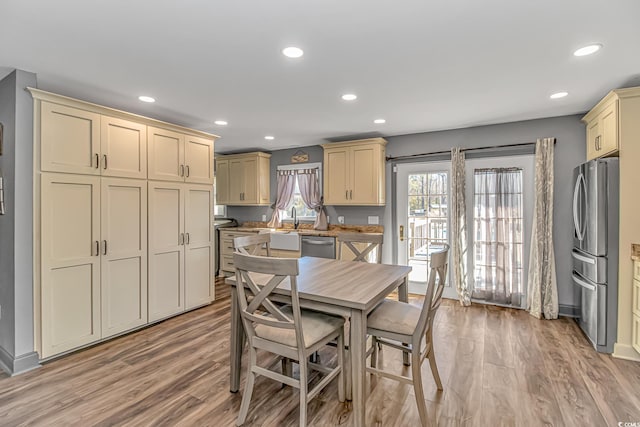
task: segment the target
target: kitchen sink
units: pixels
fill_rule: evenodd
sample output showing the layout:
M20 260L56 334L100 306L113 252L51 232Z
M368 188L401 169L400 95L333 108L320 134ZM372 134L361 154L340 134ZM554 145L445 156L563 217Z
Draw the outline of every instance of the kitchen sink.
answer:
M300 251L300 237L298 233L294 231L282 230L273 230L268 232L272 233L271 234L271 248L274 249L296 251Z

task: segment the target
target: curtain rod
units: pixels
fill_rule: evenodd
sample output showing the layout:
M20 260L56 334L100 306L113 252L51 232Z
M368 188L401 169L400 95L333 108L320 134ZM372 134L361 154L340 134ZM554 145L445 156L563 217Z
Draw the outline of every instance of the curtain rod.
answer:
M460 151L464 152L469 151L476 151L496 149L505 148L509 148L534 145L537 143L535 142L528 142L524 143L518 143L501 145L480 147L470 148L462 148ZM386 161L400 160L423 157L444 154L450 154L451 152L449 149L440 151L399 156L391 157L386 157ZM554 140L554 146L556 141Z

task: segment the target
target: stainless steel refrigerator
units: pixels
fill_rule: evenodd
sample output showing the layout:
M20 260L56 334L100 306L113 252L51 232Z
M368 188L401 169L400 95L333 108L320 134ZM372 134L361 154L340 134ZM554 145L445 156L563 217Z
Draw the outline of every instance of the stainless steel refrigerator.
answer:
M573 215L574 231L574 245L572 253L573 263L573 282L579 291L581 304L579 322L580 326L598 352L612 353L617 331L618 275L619 176L618 158L592 160L579 166L574 171Z

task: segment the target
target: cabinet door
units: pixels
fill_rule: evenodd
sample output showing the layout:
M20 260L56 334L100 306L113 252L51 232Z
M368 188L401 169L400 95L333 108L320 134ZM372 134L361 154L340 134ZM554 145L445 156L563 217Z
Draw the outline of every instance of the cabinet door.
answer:
M213 194L211 186L206 185L187 185L185 194L185 304L187 309L210 303L213 296L213 263L212 230Z
M149 284L148 288L149 308L149 321L155 321L184 311L184 246L182 237L184 232L184 184L149 182L148 207L149 233L148 247L149 261Z
M147 126L138 123L102 115L101 122L101 167L103 176L147 179Z
M353 147L351 151L350 163L351 177L351 187L349 196L349 200L351 204L365 205L378 204L378 193L380 172L379 161L379 146L371 146Z
M229 186L230 182L229 177L229 160L216 160L215 184L216 196L216 203L220 205L225 205L229 204Z
M148 127L148 178L153 180L174 181L184 182L184 135L182 134L158 128Z
M598 139L600 135L600 124L598 118L595 118L592 122L587 125L587 160L591 160L599 156L598 147Z
M40 141L41 145L41 171L65 172L95 175L100 175L99 163L100 147L100 115L82 110L42 101L41 108Z
M244 204L243 198L244 186L244 163L242 159L233 159L229 161L229 195L228 200L230 205L239 205Z
M214 171L213 166L214 157L213 148L213 141L189 135L185 135L185 181L191 183L213 184L213 175Z
M601 132L600 155L605 155L613 153L618 150L618 125L617 102L614 102L602 112L600 120Z
M257 158L250 158L245 160L244 158L242 167L243 187L242 204L259 204L259 192L260 188L258 182L258 162Z
M147 323L147 182L133 179L103 178L101 184L101 276L102 338L114 335Z
M100 239L100 177L59 174L42 174L41 181L41 272L42 359L99 340L101 335L100 314L100 257L97 245Z
M324 192L325 204L330 205L344 205L349 203L349 151L346 149L325 149L324 178Z

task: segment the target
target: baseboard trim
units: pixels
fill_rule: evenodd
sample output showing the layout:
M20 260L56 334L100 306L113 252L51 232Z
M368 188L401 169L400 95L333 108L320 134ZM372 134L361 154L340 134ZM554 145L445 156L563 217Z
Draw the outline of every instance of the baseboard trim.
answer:
M27 353L16 358L9 354L4 348L0 347L0 369L1 369L11 376L17 375L40 367L38 352L33 352Z
M580 317L580 307L576 306L568 305L559 305L559 315L567 317L571 317L576 318Z
M633 361L640 362L640 354L632 346L627 344L615 343L614 346L614 351L612 355L613 357L621 359Z

